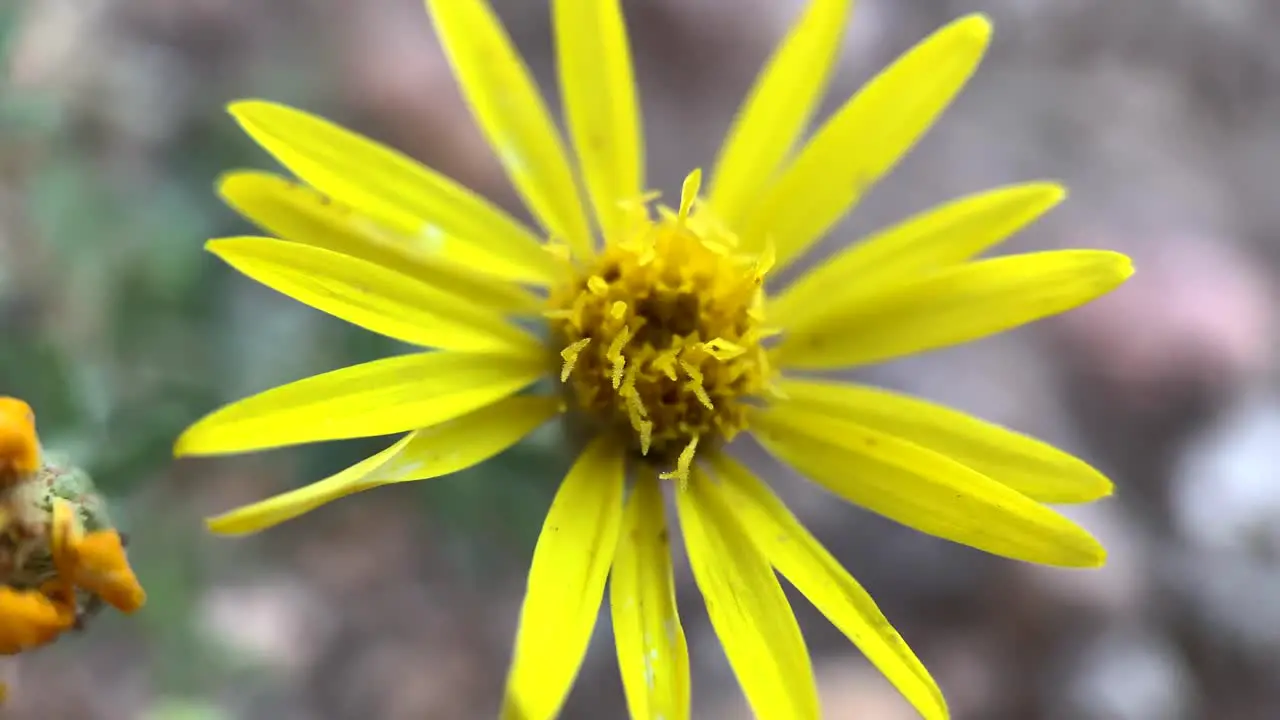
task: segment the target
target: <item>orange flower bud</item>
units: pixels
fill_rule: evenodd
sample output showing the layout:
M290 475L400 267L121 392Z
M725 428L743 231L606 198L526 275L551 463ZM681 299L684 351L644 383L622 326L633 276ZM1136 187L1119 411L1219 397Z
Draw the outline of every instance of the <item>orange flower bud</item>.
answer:
M30 406L22 400L11 397L0 397L0 482L6 485L21 481L37 471L40 466L40 447L36 431L34 414Z
M62 633L74 625L76 616L75 601L69 588L59 582L56 587L50 587L40 590L18 590L8 587L0 587L0 654L12 655L41 646L53 641Z

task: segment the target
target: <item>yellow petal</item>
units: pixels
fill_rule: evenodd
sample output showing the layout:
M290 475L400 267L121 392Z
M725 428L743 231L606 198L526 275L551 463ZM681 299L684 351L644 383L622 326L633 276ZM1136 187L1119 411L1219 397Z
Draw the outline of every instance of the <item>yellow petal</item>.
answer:
M269 173L237 172L224 176L219 183L220 194L232 207L264 229L284 239L311 245L358 258L414 278L432 287L454 295L470 304L507 313L533 313L541 307L541 299L502 276L471 269L490 267L487 261L463 263L467 258L433 250L422 239L401 235L387 225L356 213L350 208L308 187Z
M867 296L853 296L845 302L835 299L809 317L786 328L786 334L773 359L782 367L824 369L868 364L976 340L1078 307L1116 288L1133 273L1131 261L1126 256L1108 251L1068 250L1015 255L959 265Z
M592 252L590 231L583 204L562 140L531 76L493 10L485 0L425 0L441 44L477 122L525 202L550 236L565 240L574 251L585 257Z
M625 508L622 531L610 579L611 605L617 655L631 720L687 720L690 716L689 660L684 632L678 616L669 539L661 490L653 471L643 468Z
M676 493L679 518L694 577L705 600L710 620L754 716L762 720L793 720L818 719L821 715L816 686L807 649L792 610L771 567L739 524L717 483L695 467L688 487Z
M623 513L624 456L607 436L600 436L586 448L562 483L549 510L533 556L502 712L504 720L549 720L557 716L583 661L603 598L606 581L618 542Z
M448 475L482 463L510 447L557 413L559 400L551 397L522 396L505 399L453 420L411 433L383 451L327 478L265 500L242 507L208 520L207 525L212 532L224 535L242 535L258 532L299 516L325 504L346 496L388 484L429 479Z
M557 63L565 116L587 190L604 236L611 239L619 232L621 201L640 199L643 189L643 140L626 27L619 0L553 0L552 7L554 18Z
M803 412L848 421L910 442L951 458L1037 501L1049 503L1079 503L1092 501L1110 495L1114 487L1109 479L1083 461L1046 443L955 410L912 397L876 388L829 381L785 379L778 384L792 406Z
M745 248L759 250L768 239L774 243L778 269L782 269L835 224L879 178L888 173L922 136L963 87L984 54L991 34L990 22L982 15L970 15L946 26L914 47L855 94L819 131L751 209L740 229Z
M854 504L921 531L997 555L1043 564L1070 567L1098 567L1105 562L1105 549L1084 529L1047 507L998 482L943 455L848 421L807 413L785 404L753 413L753 431L770 452L837 495Z
M1066 191L1056 183L1038 182L1004 187L964 197L928 210L855 243L805 274L768 305L769 321L781 327L803 322L828 304L847 301L850 296L872 293L886 284L968 260L1016 233L1062 201Z
M550 284L563 275L563 267L528 228L468 189L389 148L304 111L274 103L250 100L233 103L228 109L247 133L289 170L321 192L351 207L357 213L378 219L409 238L417 238L425 247L442 247L450 255L493 271L497 275L535 283Z
M371 331L412 344L451 350L493 350L530 355L542 353L542 346L533 336L509 323L491 310L469 305L465 298L431 287L411 277L361 259L313 246L273 239L247 237L212 240L205 247L245 275L300 302Z
M761 73L740 109L722 147L713 174L709 203L720 220L734 226L769 184L775 172L788 156L809 121L827 86L849 18L851 0L812 0L799 21L794 24Z
M189 427L178 440L174 451L179 456L235 453L317 441L377 436L428 427L462 416L514 393L536 381L547 370L543 359L492 354L433 352L392 357L333 371L265 391L221 408Z
M808 532L768 487L743 466L722 454L715 454L712 461L736 514L757 545L777 570L860 649L912 704L926 720L945 720L949 713L942 693L923 665L876 605L873 599L824 547Z

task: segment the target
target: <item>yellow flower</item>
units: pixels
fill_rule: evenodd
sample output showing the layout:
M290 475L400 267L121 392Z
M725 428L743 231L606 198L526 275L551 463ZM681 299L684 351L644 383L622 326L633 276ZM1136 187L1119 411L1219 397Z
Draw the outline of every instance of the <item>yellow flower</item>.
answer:
M642 138L625 28L617 0L552 0L561 90L575 165L526 68L493 12L483 0L427 0L439 36L473 114L541 228L531 230L465 188L380 145L300 111L261 101L236 102L230 110L246 131L306 184L248 171L225 177L220 191L232 206L278 237L211 240L208 248L243 273L291 297L368 329L433 351L393 357L309 378L232 404L195 423L177 442L180 455L233 453L308 442L409 432L387 450L319 482L210 520L215 533L255 532L343 496L379 486L443 476L489 459L564 411L593 437L557 491L533 556L503 715L535 720L557 715L582 661L608 581L616 647L632 717L689 718L688 657L674 597L663 496L673 497L693 572L725 652L757 717L818 718L820 710L808 653L774 570L786 577L868 656L925 718L946 718L946 704L934 681L864 590L794 518L769 488L727 452L728 441L747 430L774 455L853 504L929 533L1009 558L1067 567L1099 567L1106 552L1087 532L1041 503L1084 503L1110 494L1111 482L1084 463L1036 440L918 399L814 375L977 339L1076 307L1115 288L1131 274L1130 260L1115 253L1078 250L973 259L1061 202L1064 189L1047 181L1010 186L963 198L904 221L842 251L776 295L765 297L765 276L794 262L906 153L965 84L984 52L992 29L983 15L960 18L913 48L844 104L798 152L795 147L828 81L851 0L813 0L762 73L719 154L705 198L696 169L684 182L677 208L652 208L645 192ZM545 377L559 382L562 392L523 392Z

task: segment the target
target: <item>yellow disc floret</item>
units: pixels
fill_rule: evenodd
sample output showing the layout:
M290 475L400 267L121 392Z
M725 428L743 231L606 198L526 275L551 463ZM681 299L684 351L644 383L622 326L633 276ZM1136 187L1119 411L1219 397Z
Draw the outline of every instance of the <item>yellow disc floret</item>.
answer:
M719 227L705 211L693 212L701 175L697 170L685 180L679 211L660 207L654 220L646 203L636 202L622 237L610 238L605 248L573 282L553 292L548 316L554 333L564 346L561 378L581 408L597 420L626 433L636 451L671 470L663 476L685 481L696 448L731 439L744 426L747 402L768 392L771 375L762 341L770 334L763 324L763 279L773 263L771 252L759 257L745 257L736 251L736 237Z

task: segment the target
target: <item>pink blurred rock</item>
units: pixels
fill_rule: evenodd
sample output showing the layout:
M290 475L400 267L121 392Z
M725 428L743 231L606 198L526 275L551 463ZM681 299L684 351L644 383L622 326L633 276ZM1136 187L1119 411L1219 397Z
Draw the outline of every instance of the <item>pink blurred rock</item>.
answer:
M47 89L82 85L94 66L83 61L84 56L103 55L110 40L97 31L107 16L107 2L76 3L69 0L48 0L32 4L20 15L7 57L3 58L6 84L17 90Z
M860 656L851 655L843 658L829 659L816 664L815 671L824 712L823 717L833 720L859 720L865 718L875 718L879 720L912 720L918 716L912 707L870 663Z
M1131 253L1137 271L1130 281L1112 294L1064 316L1050 325L1086 370L1139 395L1178 384L1209 385L1224 390L1261 375L1274 365L1274 328L1273 289L1263 269L1227 238L1172 234L1140 242L1110 241L1105 237L1085 237L1071 244L1082 246L1109 246Z
M326 607L319 597L302 583L281 576L248 585L220 587L210 590L202 600L198 614L199 625L210 640L242 657L293 677L297 676L311 666L334 628L333 609Z

